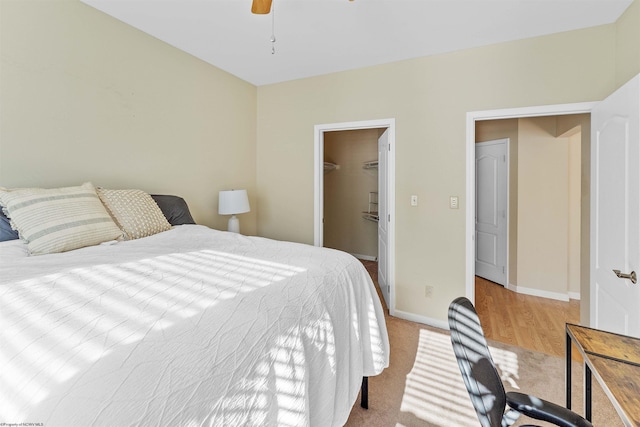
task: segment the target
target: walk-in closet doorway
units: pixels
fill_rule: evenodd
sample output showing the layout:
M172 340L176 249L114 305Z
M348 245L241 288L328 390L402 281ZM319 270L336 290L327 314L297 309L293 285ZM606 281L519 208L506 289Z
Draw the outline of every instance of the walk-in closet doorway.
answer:
M386 120L316 126L316 141L315 244L344 251L366 261L378 261L378 284L391 314L393 313L393 240L394 236L393 217L394 169L393 165L394 151L394 119Z
M379 219L378 196L378 139L386 129L373 128L356 130L334 131L324 133L324 209L323 246L347 252L362 260L378 261L378 223Z

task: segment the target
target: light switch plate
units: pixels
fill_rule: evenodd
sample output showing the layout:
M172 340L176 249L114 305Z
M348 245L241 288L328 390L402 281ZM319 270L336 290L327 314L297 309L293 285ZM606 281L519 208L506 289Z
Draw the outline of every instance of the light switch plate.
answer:
M456 196L451 196L450 199L450 209L458 209L459 206L458 201L458 197Z
M412 195L411 198L411 206L418 206L418 196L416 195Z

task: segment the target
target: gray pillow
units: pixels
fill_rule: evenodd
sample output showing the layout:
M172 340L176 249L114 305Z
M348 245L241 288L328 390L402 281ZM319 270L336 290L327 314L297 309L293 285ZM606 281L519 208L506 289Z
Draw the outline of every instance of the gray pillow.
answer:
M17 231L12 229L10 224L10 220L6 216L0 206L0 242L12 240L15 240L19 238Z
M181 197L170 195L151 195L157 204L169 223L173 226L187 224L196 224L191 215L186 201Z

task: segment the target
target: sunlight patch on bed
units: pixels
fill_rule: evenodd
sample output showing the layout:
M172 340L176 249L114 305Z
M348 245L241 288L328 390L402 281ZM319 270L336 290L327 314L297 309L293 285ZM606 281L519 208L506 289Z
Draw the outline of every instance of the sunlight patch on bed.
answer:
M404 393L401 405L401 411L413 414L420 419L437 426L448 427L452 425L461 426L478 426L478 420L466 389L456 361L449 335L444 333L435 332L425 329L421 329L416 357L413 368L407 376ZM495 362L507 377L514 380L518 378L518 361L515 353L490 347Z
M178 325L179 320L198 316L208 309L244 293L251 292L306 272L304 268L211 250L202 250L195 252L165 255L117 265L107 264L70 270L63 276L59 273L22 281L3 294L3 313L20 317L23 323L22 330L16 330L3 317L0 339L4 347L0 352L0 380L3 385L0 395L8 394L16 405L3 404L0 410L0 419L21 420L29 413L29 409L48 397L57 384L67 382L87 366L110 355L116 347L134 344L153 333L165 333ZM283 425L295 425L304 416L296 412L296 393L304 376L304 358L299 345L285 336L280 344L288 353L275 355L282 360L275 367L281 380L277 385L282 392ZM333 358L334 344L329 338L331 324L322 321L305 332L316 334L329 358ZM34 343L43 336L48 348ZM11 360L5 358L6 354L14 354Z
M121 301L124 306L131 305L135 311L148 317L147 322L153 322L160 316L164 315L167 311L176 312L183 317L196 314L199 310L187 307L196 297L192 290L184 288L181 292L159 284L150 275L139 273L129 265L119 266L103 265L105 266L97 266L95 271L87 272L91 275L97 276L96 271L103 277L119 278L119 282L115 283L106 282L105 289L114 294L116 301ZM159 265L156 270L158 279L166 274L166 265ZM186 296L190 294L190 300Z
M41 311L32 300L30 305L27 301L34 298L28 294L23 295L18 295L9 302L8 300L3 300L3 311L7 314L17 317L19 313L28 323L28 327L20 331L22 337L31 339L35 341L38 336L46 336L51 342L57 352L66 351L72 351L76 354L80 354L87 361L93 361L104 355L105 351L98 345L94 345L89 341L85 341L82 336L78 336L77 331L69 328L66 322L57 324L52 328L53 320L49 318L49 314ZM14 337L9 333L10 329L5 327L9 322L2 322L3 327L0 331L1 341L5 343L9 343L13 342ZM29 344L25 343L24 347L17 346L18 349L29 348ZM26 288L32 290L34 287Z
M66 380L76 373L77 369L73 368L72 366L68 366L68 362L53 355L49 349L45 348L39 343L33 342L33 338L23 330L19 330L13 326L3 322L4 333L13 339L3 341L3 346L7 346L11 345L20 348L27 348L30 350L24 354L23 361L29 366L34 366L41 370L47 369L57 381L61 382ZM6 369L10 369L5 365L0 363ZM0 371L0 378L2 373Z
M302 333L298 327L287 334L280 335L276 342L276 347L271 350L272 368L275 374L277 407L278 407L278 425L285 427L301 425L304 421L304 414L298 408L305 408L305 378L308 374L306 367Z
M195 315L199 310L188 308L196 296L193 289L177 289L164 285L159 284L158 280L167 276L166 264L158 263L157 267L150 272L144 273L136 270L135 266L130 265L114 266L105 265L95 267L102 277L109 277L118 278L119 282L107 285L108 292L116 294L115 299L122 302L125 306L130 304L136 312L147 317L145 324L154 321L168 312L174 312L184 317L188 314Z
M0 379L2 380L3 388L3 393L6 386L11 386L16 393L22 396L29 396L32 402L36 403L39 402L46 397L47 393L39 388L38 385L31 382L28 373L23 370L19 364L14 361L6 359L2 353L0 353L0 364L3 368L0 371ZM6 402L7 400L2 401Z
M267 357L258 364L250 381L240 387L253 388L267 387L271 381L275 381L275 402L264 399L261 411L257 411L253 407L254 412L266 414L267 411L277 410L277 424L282 427L294 427L305 424L310 402L308 392L309 383L312 379L308 366L319 366L308 362L305 348L312 344L318 351L311 353L326 362L325 368L330 372L323 372L319 375L335 375L335 340L332 321L325 311L321 316L304 327L296 326L278 335L271 348L267 353ZM314 312L308 315L315 316Z
M369 331L369 336L371 343L370 347L372 352L373 362L374 367L381 368L388 366L387 358L382 349L387 348L389 343L383 344L383 339L377 327L377 316L373 300L369 300L367 308ZM373 294L373 298L377 296L377 294Z

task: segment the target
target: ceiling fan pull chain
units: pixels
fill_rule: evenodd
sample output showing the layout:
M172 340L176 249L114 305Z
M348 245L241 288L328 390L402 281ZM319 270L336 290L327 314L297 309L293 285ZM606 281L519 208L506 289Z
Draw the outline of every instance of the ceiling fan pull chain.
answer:
M272 45L272 55L275 54L275 44L276 40L275 33L275 5L272 5L271 11L272 17L272 33L270 41L271 41Z

